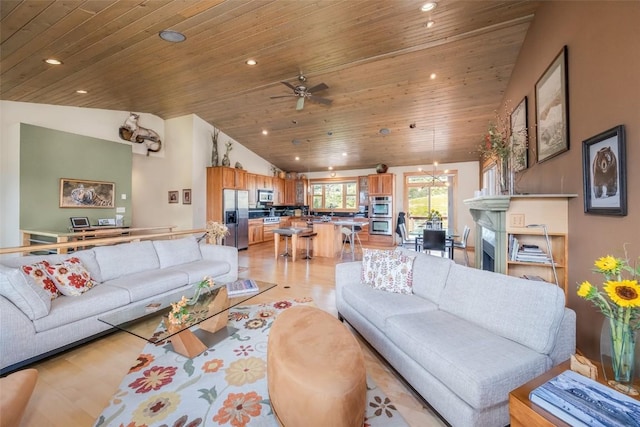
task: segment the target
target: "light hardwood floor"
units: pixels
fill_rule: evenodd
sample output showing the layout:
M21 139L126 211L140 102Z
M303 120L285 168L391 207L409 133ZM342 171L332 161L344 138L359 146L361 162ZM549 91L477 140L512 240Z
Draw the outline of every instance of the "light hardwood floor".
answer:
M117 332L34 365L39 372L39 380L20 427L52 427L91 426L107 404L145 344L142 340L126 333ZM334 280L335 266L341 259L314 258L310 261L299 259L294 263L289 259L282 258L274 259L273 244L263 243L239 252L240 277L257 279L276 283L280 286L254 298L255 303L273 301L281 299L310 296L318 306L336 316ZM375 382L388 396L402 415L412 427L445 426L443 422L413 396L411 392L366 345L362 344L368 373ZM456 253L456 262L462 261L462 253ZM351 261L350 256L344 255L344 261Z

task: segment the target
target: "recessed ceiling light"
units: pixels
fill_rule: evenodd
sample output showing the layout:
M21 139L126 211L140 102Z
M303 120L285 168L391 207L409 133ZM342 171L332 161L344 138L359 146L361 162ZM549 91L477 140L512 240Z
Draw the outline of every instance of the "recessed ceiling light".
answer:
M334 167L330 166L329 165L328 170L333 170L333 168Z
M300 159L300 157L296 156L295 159L297 161L301 160Z
M89 93L85 90L76 90L76 93L81 94L86 94Z
M431 28L435 25L435 21L431 20L430 20L425 23L426 28Z
M436 2L427 2L421 6L421 11L424 12L428 12L433 10L436 8L437 4Z
M51 65L62 65L63 63L63 62L57 59L53 58L49 58L44 60L44 62Z
M383 135L387 135L391 133L390 129L386 128L381 128L379 131L380 134Z
M344 152L343 151L342 156L347 156L347 154L348 153Z
M431 73L430 75L430 79L432 79L432 80L436 78L437 77L436 73Z
M263 136L264 135L268 135L268 131L265 129L263 130L262 131Z
M254 59L248 59L246 62L247 65L252 66L257 65L257 61Z
M336 175L335 171L334 173L333 171L330 175L331 177L335 177Z
M159 37L164 40L168 42L175 43L184 42L182 41L186 40L186 36L183 34L177 31L171 30L163 30L159 32Z

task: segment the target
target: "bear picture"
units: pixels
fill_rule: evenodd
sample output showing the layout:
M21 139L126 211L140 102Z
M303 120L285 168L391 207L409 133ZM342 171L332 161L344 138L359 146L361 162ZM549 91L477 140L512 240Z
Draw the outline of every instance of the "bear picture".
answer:
M620 125L583 142L583 153L585 212L612 215L626 215L626 178L625 161L624 126Z
M618 191L618 178L617 159L611 147L610 146L606 146L598 150L593 161L593 190L595 198L614 197Z

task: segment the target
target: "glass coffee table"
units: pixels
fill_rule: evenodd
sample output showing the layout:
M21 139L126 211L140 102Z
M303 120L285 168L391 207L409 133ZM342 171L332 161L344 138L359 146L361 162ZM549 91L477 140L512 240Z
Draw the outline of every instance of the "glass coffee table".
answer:
M170 297L158 298L145 306L127 308L100 316L98 320L103 322L114 328L124 331L152 343L169 340L175 352L187 357L192 358L200 354L212 346L235 333L238 329L227 326L228 310L245 302L277 286L276 284L253 280L258 286L258 291L233 297L228 296L226 284L216 283L213 289L202 292L195 304L186 306L189 313L188 320L180 324L171 324L168 320L168 315L172 308L171 303L177 302L175 295ZM186 291L184 297L191 298L195 292L195 287Z

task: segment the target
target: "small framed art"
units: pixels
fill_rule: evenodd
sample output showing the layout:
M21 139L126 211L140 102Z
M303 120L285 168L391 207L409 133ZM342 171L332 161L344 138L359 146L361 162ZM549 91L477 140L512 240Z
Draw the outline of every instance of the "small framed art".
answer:
M585 213L605 215L612 215L623 216L627 215L626 184L626 163L625 130L624 125L619 125L583 141L583 170L584 192L584 209Z
M183 189L182 192L182 203L188 205L192 204L191 203L191 189Z
M177 191L169 191L168 194L168 203L178 203L179 201L179 192Z
M524 98L513 111L510 116L511 151L512 155L511 161L512 165L512 170L516 172L522 171L528 167L528 136L527 101L526 95Z

